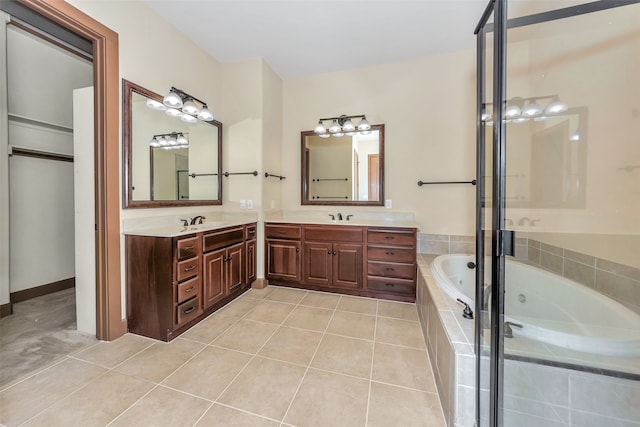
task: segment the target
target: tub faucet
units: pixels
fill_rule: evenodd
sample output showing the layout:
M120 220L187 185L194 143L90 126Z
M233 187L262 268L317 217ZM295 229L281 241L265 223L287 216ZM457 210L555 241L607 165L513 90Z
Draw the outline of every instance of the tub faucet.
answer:
M518 222L518 226L522 226L529 225L530 221L531 220L527 217L522 217Z
M191 225L195 225L196 223L197 220L198 222L198 224L203 224L203 220L207 219L204 216L200 215L197 216L192 218L190 224Z
M507 320L504 324L504 337L507 338L513 338L513 331L512 327L513 327L521 329L523 328L523 325L508 321Z
M339 212L338 214L337 212L338 220L342 221L343 219L343 217L341 213Z
M491 297L491 285L489 284L485 284L483 290L483 308L484 312L489 310L489 305Z

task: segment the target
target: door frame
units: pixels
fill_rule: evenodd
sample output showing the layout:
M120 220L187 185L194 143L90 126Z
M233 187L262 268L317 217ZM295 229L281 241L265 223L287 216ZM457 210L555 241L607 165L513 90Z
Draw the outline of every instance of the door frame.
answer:
M123 335L126 331L126 321L122 315L121 290L120 245L119 124L119 71L118 34L66 2L53 0L16 0L35 12L92 42L93 46L94 98L95 205L96 285L96 335L99 340L113 340Z

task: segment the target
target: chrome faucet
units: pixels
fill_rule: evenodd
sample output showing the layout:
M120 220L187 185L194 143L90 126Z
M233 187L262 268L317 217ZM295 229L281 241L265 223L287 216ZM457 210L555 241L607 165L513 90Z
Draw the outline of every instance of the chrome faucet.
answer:
M343 219L342 215L341 213L337 213L338 219L338 220L342 221Z
M351 217L355 216L352 214L348 214L346 217L346 221L349 221L350 217Z
M182 225L185 227L187 227L189 225L189 221L186 219L182 219L181 217L180 221L182 221Z
M335 221L335 215L333 214L328 214L331 218L332 221Z
M198 224L203 224L203 220L207 219L204 216L200 215L197 216L192 218L191 219L190 225L195 225L196 223L197 220L198 222Z

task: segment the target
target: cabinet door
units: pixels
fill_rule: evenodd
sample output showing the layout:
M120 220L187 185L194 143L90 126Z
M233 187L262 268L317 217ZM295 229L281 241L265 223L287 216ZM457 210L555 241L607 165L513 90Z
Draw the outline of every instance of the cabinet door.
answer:
M359 244L333 243L333 281L332 285L336 287L347 288L362 288L363 254L363 246Z
M226 266L226 296L238 288L241 287L244 280L244 262L245 264L244 255L244 243L239 243L226 249L226 258L225 262Z
M332 273L333 247L332 243L322 242L305 242L304 247L304 283L309 284L325 286L330 286Z
M250 286L252 282L256 280L256 240L251 240L246 243L246 277L245 286Z
M204 308L206 309L220 300L225 296L225 268L227 263L224 261L226 258L226 250L222 249L217 251L211 252L204 255L204 281L203 286L204 290L203 294L204 300Z
M267 279L279 279L299 282L301 277L300 270L300 242L283 240L270 239L266 241L267 245L266 251L267 257Z

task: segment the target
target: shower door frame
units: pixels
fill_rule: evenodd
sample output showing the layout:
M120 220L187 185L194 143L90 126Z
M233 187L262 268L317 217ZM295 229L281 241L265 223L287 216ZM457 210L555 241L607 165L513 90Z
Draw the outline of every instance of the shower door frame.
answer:
M475 319L476 393L476 426L481 426L481 395L482 319L483 298L477 297L483 293L484 271L484 232L485 162L485 129L482 119L485 92L485 33L493 32L493 85L492 186L491 264L492 275L490 341L489 394L489 426L494 427L503 427L504 361L504 321L505 259L506 255L514 255L515 233L505 228L506 193L506 127L504 121L506 98L507 33L509 29L542 23L640 3L640 0L602 0L511 19L507 19L508 0L490 0L487 5L474 32L477 38L476 109L476 168L476 288L475 309L478 314ZM493 23L487 22L493 14Z

